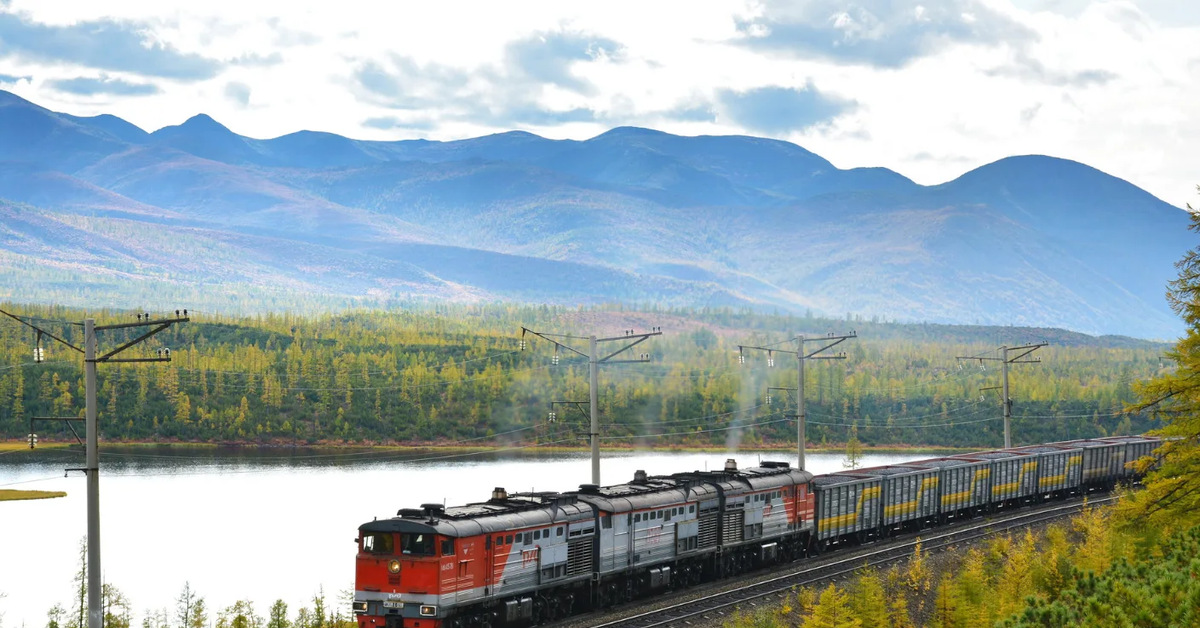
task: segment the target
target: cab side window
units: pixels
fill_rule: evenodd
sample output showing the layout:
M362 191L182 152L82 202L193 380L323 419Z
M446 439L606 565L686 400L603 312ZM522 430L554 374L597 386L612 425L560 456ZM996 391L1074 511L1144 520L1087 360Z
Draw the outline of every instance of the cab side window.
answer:
M443 539L441 545L441 552L443 556L453 556L455 553L454 539Z

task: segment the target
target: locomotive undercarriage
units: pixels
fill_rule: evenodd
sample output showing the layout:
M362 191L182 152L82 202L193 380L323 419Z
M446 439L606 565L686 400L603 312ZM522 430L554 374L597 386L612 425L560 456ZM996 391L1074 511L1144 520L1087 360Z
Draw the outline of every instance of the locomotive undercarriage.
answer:
M722 552L713 552L684 556L672 561L612 574L591 583L576 582L557 587L457 608L441 622L442 628L507 628L517 626L534 626L552 622L577 613L628 603L654 594L691 587L713 580L733 577L768 565L789 562L809 554L810 536L807 531L761 543L751 543L726 549Z

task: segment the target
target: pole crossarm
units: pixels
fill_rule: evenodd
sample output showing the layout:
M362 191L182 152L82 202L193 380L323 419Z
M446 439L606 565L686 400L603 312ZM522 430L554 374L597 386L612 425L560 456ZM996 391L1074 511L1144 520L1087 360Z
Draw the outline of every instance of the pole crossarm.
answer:
M34 421L53 421L66 422L68 427L80 445L85 445L85 444L70 422L85 421L85 418L77 417L30 417L30 432L31 438L37 436L34 432L33 425ZM31 442L31 450L35 441L34 438Z
M99 325L95 327L96 331L100 331L138 327L143 327L155 325L168 325L176 323L189 322L191 317L177 317L173 318L167 318L130 323L125 323L105 325Z
M0 313L12 319L37 331L39 334L47 336L72 349L79 353L85 353L83 349L65 340L52 333L29 322L23 318L0 309ZM74 325L74 323L63 321L50 321L65 324Z
M746 349L765 351L769 353L779 353L789 355L798 355L797 351L761 346L743 345L738 345L738 350L740 352Z
M568 344L554 339L585 340L589 339L559 334L548 334L539 332L523 327L521 327L522 337L527 333L534 335L554 344L556 348L564 348L584 358L589 358L588 354L576 349Z
M157 325L159 326L116 348L96 359L96 361L117 361L108 359L138 343L143 341L176 323L185 323L189 320L186 318L173 318L166 321L154 321L146 323L132 323L116 325L107 325L107 327L97 327L96 330L105 329L123 329L133 327L148 327L148 325ZM151 358L139 358L136 360L120 360L123 361L170 361L170 357L161 359Z
M634 334L624 337L617 337L597 339L596 343L607 342L613 342L621 340L630 340L628 344L602 358L595 360L599 363L610 363L649 362L648 356L639 359L616 361L611 359L624 352L645 341L651 337L661 335L661 332L656 331L652 332L639 334Z
M584 406L591 403L587 401L559 400L550 402L551 411L558 406L566 406L573 407L579 411L584 418L588 418L588 413L584 410Z
M996 350L990 351L973 356L955 356L959 360L972 360L981 362L986 361L1003 361L1011 364L1016 363L1040 363L1041 359L1025 360L1021 360L1041 347L1049 346L1046 342L1034 344L1014 347L1002 347L998 350L1009 352L1022 351L1019 354L1005 357L986 355Z

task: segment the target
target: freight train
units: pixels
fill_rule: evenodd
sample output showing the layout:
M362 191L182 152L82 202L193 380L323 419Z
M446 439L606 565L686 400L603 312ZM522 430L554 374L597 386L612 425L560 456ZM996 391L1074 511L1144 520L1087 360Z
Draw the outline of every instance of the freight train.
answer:
M685 587L835 548L1013 507L1100 490L1135 479L1132 461L1151 454L1160 440L1137 436L1081 440L965 454L815 476L783 462L763 462L757 467L741 469L730 459L721 471L698 471L653 476L639 470L631 482L610 486L582 485L578 491L511 493L496 487L488 501L446 508L436 503L399 511L396 517L368 522L358 527L354 611L360 628L500 628L540 624L592 608L601 608L658 592Z

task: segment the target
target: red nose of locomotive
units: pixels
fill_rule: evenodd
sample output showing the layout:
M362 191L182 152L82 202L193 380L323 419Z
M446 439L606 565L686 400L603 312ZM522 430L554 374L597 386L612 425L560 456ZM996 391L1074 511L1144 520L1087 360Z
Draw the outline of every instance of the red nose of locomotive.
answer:
M360 528L359 550L356 560L354 611L360 628L437 628L440 619L438 580L440 564L436 552L435 536L432 531L418 532L399 532L371 530L371 523Z

